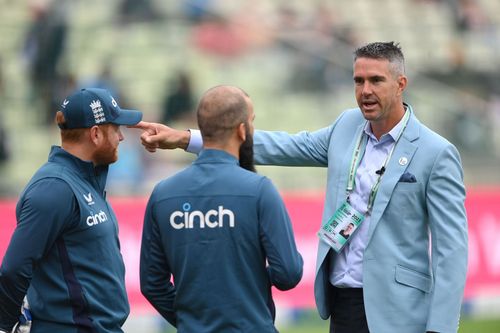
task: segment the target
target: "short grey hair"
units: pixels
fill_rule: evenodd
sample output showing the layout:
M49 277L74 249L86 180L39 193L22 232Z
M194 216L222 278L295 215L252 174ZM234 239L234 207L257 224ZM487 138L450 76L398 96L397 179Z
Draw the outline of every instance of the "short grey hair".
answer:
M388 60L392 68L395 75L404 75L405 71L405 62L403 53L399 43L392 42L376 42L367 44L355 50L354 55L354 62L359 58L384 59Z

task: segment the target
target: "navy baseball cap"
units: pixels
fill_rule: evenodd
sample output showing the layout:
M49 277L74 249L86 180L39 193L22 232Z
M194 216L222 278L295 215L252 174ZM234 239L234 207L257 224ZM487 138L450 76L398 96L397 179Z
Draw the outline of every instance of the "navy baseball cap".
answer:
M142 115L141 111L121 109L115 100L107 90L95 88L86 88L80 90L66 98L61 105L61 111L63 112L66 122L58 125L62 129L89 128L95 125L100 125L109 123L119 125L134 125L141 121Z

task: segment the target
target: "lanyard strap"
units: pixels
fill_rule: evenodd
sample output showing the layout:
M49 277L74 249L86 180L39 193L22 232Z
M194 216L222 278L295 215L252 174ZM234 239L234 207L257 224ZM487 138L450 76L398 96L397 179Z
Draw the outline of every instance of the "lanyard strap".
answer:
M362 153L364 153L369 138L368 137L363 130L362 130L357 140L356 147L353 153L351 161L350 168L346 190L347 194L347 201L349 201L349 196L352 192L354 188L355 181L355 177L362 157ZM388 163L391 158L395 148L405 129L408 123L410 115L410 111L407 110L404 115L403 120L403 127L399 132L391 149L385 160L380 172L377 172L378 176L377 179L370 192L367 209L368 214L371 210L377 193L381 182L381 179L383 175ZM366 136L366 140L362 139Z

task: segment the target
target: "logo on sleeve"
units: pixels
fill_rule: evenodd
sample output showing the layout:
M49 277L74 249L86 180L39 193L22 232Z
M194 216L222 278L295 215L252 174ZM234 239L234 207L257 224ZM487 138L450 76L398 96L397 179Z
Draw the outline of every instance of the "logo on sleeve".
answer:
M235 216L232 210L226 209L221 205L216 209L211 209L206 212L195 210L191 211L191 204L187 202L182 205L182 211L174 211L170 216L169 220L172 227L177 230L182 229L205 228L205 226L209 228L222 228L225 224L231 228L235 227Z
M94 202L91 194L90 191L87 195L83 194L84 199L85 199L88 204L88 205L92 205L96 203Z

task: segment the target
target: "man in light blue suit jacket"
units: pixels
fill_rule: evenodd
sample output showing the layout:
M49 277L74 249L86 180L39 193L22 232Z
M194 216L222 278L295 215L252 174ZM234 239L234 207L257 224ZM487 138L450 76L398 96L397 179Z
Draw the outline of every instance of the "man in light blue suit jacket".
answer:
M409 332L421 333L426 331L445 332L456 332L465 281L467 252L467 230L464 206L464 190L459 157L455 148L448 142L421 124L408 106L408 112L412 112L407 127L397 145L385 171L374 204L362 261L362 285L367 319L370 332ZM267 132L255 133L256 161L277 165L323 165L328 167L328 176L322 224L326 223L345 199L345 185L356 138L364 128L364 119L359 109L345 111L334 124L329 127L313 133L302 132L292 137L285 133ZM326 320L332 312L330 275L332 262L328 257L334 254L325 242L320 241L318 247L315 287L315 299L321 317Z
M462 168L458 152L452 144L420 123L409 105L403 103L403 93L407 84L402 51L396 43L370 43L355 51L354 72L355 93L359 108L345 111L332 125L314 132L303 132L293 135L283 132L255 131L255 159L258 164L293 166L322 166L328 168L325 204L321 225L326 225L341 205L347 202L364 217L364 221L350 237L346 246L338 254L324 240L319 241L316 267L315 298L320 316L324 319L331 318L330 332L340 333L367 332L375 333L398 332L410 333L437 332L457 332L467 266L467 223L464 205L465 193ZM196 142L198 132L177 131L159 124L142 123L138 126L147 131L141 136L146 149L153 151L157 148L183 148L192 151L198 150ZM348 188L350 177L352 188Z

